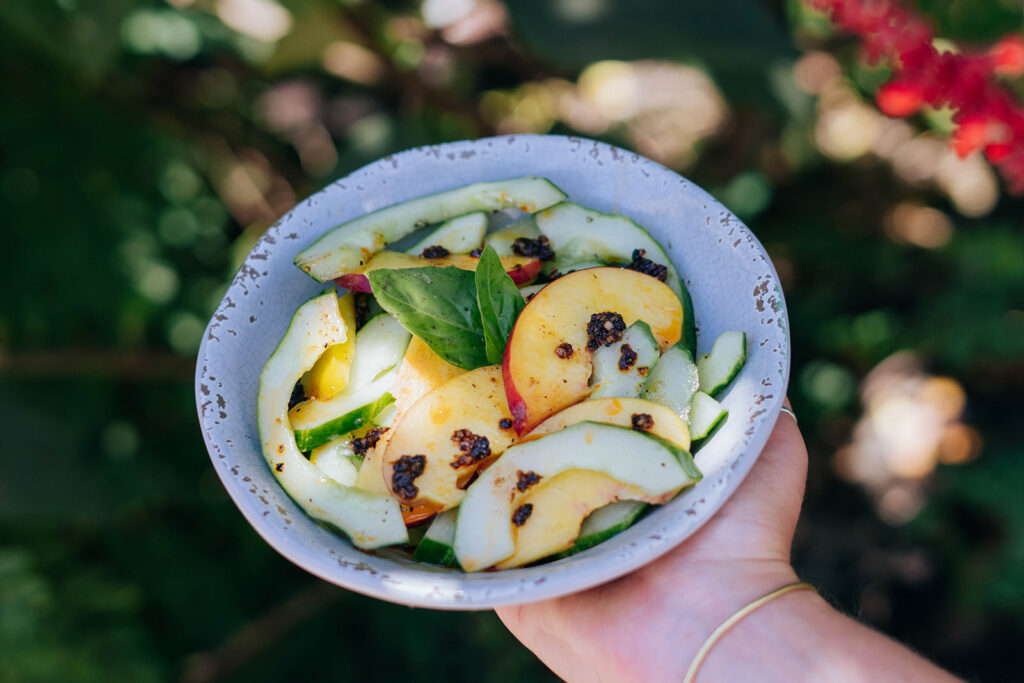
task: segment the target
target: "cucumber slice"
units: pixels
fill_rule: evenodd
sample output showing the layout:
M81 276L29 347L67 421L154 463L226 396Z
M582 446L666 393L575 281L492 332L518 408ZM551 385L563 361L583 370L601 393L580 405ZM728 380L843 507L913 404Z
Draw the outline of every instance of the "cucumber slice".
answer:
M620 340L610 346L598 348L593 354L593 362L594 370L590 382L594 389L590 397L594 399L608 397L633 398L638 397L646 382L651 370L659 360L660 352L659 346L646 322L637 320L624 331Z
M391 427L398 413L397 403L392 403L383 409L371 419L374 426L379 427Z
M420 255L427 247L438 246L442 247L452 254L467 254L481 246L488 224L488 217L485 211L476 211L446 220L428 235L405 252L409 254Z
M594 511L582 522L579 535L573 547L554 556L553 560L569 556L590 548L599 544L633 525L651 505L640 501L623 500L612 503Z
M556 257L555 260L544 263L541 270L541 274L548 278L555 269L561 275L565 275L578 270L582 270L588 268L608 266L609 264L603 261L594 259L577 260L567 259L560 259Z
M649 374L648 380L639 397L665 405L674 411L685 421L688 416L693 397L699 388L699 376L697 368L688 349L681 344L677 344L664 352Z
M692 301L686 288L672 262L663 249L643 227L622 215L597 212L567 201L563 201L536 214L537 228L549 238L551 247L559 259L580 261L594 259L614 264L632 262L634 249L644 249L646 258L667 268L666 284L676 293L683 305L683 342L692 352L696 353L696 336Z
M313 366L323 349L341 341L345 327L339 312L336 293L333 288L311 299L298 308L284 337L265 365L261 374L257 403L257 421L263 453L275 477L292 499L313 518L345 533L356 547L367 549L407 542L408 536L397 502L389 496L371 493L337 483L304 457L297 446L288 421L288 403L294 386L301 376Z
M368 423L382 410L395 401L388 391L397 378L398 369L394 368L366 387L350 392L346 391L327 401L308 400L293 407L288 416L294 431L295 441L301 451L311 450L350 433Z
M340 484L350 487L354 484L358 474L358 468L353 460L354 454L350 445L351 435L349 434L329 442L313 450L310 456L310 462L317 466L329 477Z
M477 183L388 206L345 223L326 233L295 257L295 264L314 279L323 282L355 270L366 263L367 257L427 224L440 222L454 216L480 210L495 210L513 207L532 212L552 205L566 197L565 193L544 178L525 176L501 181Z
M541 290L546 284L536 284L534 285L530 285L520 288L520 293L525 300L529 301L531 297Z
M413 560L450 567L459 567L452 545L455 533L457 514L457 508L442 512L434 518L414 553Z
M703 391L697 391L693 398L688 420L691 437L694 442L705 438L728 416L728 412L721 403Z
M516 255L512 248L514 241L519 238L536 239L541 235L531 214L509 225L486 236L484 240L485 245L491 245L500 257L507 257Z
M349 378L349 386L353 392L367 386L385 372L398 365L404 356L412 336L400 323L388 314L382 313L369 320L356 334L353 364Z
M529 490L520 486L520 472L534 474L541 482L573 469L587 470L603 474L618 482L637 488L645 500L661 502L702 477L690 454L667 441L643 432L617 426L592 422L582 422L534 440L519 444L505 451L468 489L459 507L453 548L460 565L467 571L483 570L510 557L516 552L512 515ZM547 520L544 509L531 509L526 515L537 515L535 521L547 526L558 520ZM581 514L574 522L578 527L583 518Z
M355 335L355 352L348 387L328 400L307 399L290 410L289 416L299 448L304 451L319 447L364 425L395 400L388 392L397 377L398 366L412 337L391 315L381 314L368 321Z
M697 362L700 386L701 391L705 392L710 396L715 396L733 380L745 363L746 357L746 334L741 331L731 331L722 333L715 342L710 353L702 354Z

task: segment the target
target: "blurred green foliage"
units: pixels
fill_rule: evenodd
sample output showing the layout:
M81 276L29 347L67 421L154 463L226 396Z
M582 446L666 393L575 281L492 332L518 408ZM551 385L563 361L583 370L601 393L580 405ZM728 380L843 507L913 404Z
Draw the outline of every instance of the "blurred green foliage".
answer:
M399 1L37 0L0 3L0 196L7 261L0 271L0 429L6 436L0 480L0 681L357 679L532 680L552 677L487 614L434 613L375 602L319 583L272 553L235 511L210 466L196 424L191 379L200 333L236 267L258 235L298 199L382 154L418 145L517 129L583 133L656 155L674 134L684 142L660 158L714 192L750 224L774 257L787 290L794 362L790 394L811 448L812 462L806 511L795 546L797 568L839 604L963 675L996 681L1024 677L1013 646L1024 638L1024 425L1019 416L1024 375L1024 202L1006 196L973 213L940 184L910 180L880 153L830 151L822 132L828 98L793 64L810 54L831 55L848 92L867 103L886 70L862 65L852 43L798 3L565 0L550 3L478 2L475 18L437 30L423 25L420 3ZM967 421L981 438L976 460L939 467L912 483L925 494L922 509L901 523L879 517L876 495L839 477L832 456L849 441L862 410L857 391L869 370L896 351L913 349L933 373L952 377L967 391ZM665 59L693 70L670 72L702 93L708 109L583 116L557 98L585 81L591 62ZM1021 29L1021 7L997 0L926 1L920 3L948 37L981 42ZM893 236L893 208L909 204L941 211L949 237L925 247ZM949 132L942 112L912 120L916 135ZM725 113L705 130L672 128L720 106Z

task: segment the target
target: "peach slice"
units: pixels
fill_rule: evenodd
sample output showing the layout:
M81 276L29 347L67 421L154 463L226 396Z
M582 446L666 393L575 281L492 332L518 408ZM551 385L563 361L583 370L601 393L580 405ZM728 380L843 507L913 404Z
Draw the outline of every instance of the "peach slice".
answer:
M398 368L397 377L390 390L394 399L395 417L392 427L398 424L406 412L422 398L465 371L444 361L420 339L414 336L411 340L401 363ZM365 490L377 493L390 493L384 480L382 466L383 456L394 430L389 429L381 435L376 446L367 452L354 485Z
M391 269L399 269L432 266L437 267L455 267L464 270L475 271L480 258L468 255L452 255L436 258L424 258L413 255L389 251L382 251L377 254L363 267L357 271L343 274L333 279L337 285L353 291L371 293L371 287L366 273L372 270L384 268ZM500 259L507 272L517 285L523 285L534 279L540 271L542 264L540 260L526 257L512 256Z
M515 553L495 566L499 569L518 567L568 549L578 537L583 520L595 509L619 500L643 500L647 497L639 487L620 482L604 472L579 469L562 472L538 487L523 499L522 505L529 505L532 515L520 526L514 527Z
M648 400L636 398L598 398L584 401L569 407L551 416L528 433L522 440L524 442L584 421L598 422L632 428L638 431L644 431L672 442L681 449L689 451L691 440L687 425L674 411L660 404Z
M482 367L455 377L422 398L397 420L382 459L383 478L388 488L403 507L407 522L431 512L438 512L456 506L464 496L464 486L473 478L479 465L490 462L508 448L516 439L506 399L500 365Z
M552 414L587 397L591 390L588 383L593 369L591 354L600 344L616 339L615 334L639 319L648 323L661 351L680 340L683 318L683 309L679 299L669 287L653 277L628 269L604 267L586 269L565 275L540 290L526 306L517 319L506 348L502 367L509 408L514 416L516 433L524 434Z

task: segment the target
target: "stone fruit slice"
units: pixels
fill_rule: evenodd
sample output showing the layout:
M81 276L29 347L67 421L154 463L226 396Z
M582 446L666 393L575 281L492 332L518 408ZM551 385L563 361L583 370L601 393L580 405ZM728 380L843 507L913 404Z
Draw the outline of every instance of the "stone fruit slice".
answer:
M535 428L523 438L523 441L534 439L584 421L590 421L616 425L650 433L671 442L683 450L689 451L691 440L687 424L672 410L660 404L647 400L636 398L600 398L587 400L569 407L550 417Z
M436 258L425 258L397 252L384 251L373 257L366 265L357 272L347 273L335 278L335 284L350 290L369 294L373 290L365 273L378 269L399 269L431 266L438 267L454 267L474 272L479 262L479 258L467 255L452 255ZM525 284L534 279L540 271L542 264L539 260L525 257L513 256L501 258L503 266L516 284Z
M680 340L683 311L680 300L664 282L629 269L606 267L583 270L562 277L538 291L519 315L507 345L502 367L509 408L514 416L516 433L523 434L552 414L587 397L591 391L589 380L593 371L592 352L602 346L611 345L620 339L625 328L638 320L646 321L660 349L665 349Z
M435 353L418 337L413 337L398 370L397 378L389 391L394 397L395 416L375 447L367 451L357 477L355 485L366 490L391 495L384 480L382 467L383 455L394 432L393 428L405 413L419 400L451 379L464 373L465 371L444 361Z
M698 481L701 476L688 453L669 442L649 434L617 426L590 422L582 422L534 440L511 447L470 486L460 505L453 548L460 564L466 571L479 571L503 562L516 555L516 533L532 523L551 528L571 526L575 538L581 522L592 509L610 501L607 486L614 489L614 495L629 495L650 503L664 503L682 488ZM588 485L600 489L579 491L581 506L558 504L551 508L528 507L525 498L561 474L575 470L585 470L605 475L617 483L611 487L603 476L595 478Z
M456 506L465 494L463 487L471 480L480 464L491 461L516 440L506 400L500 365L480 367L455 377L421 399L397 421L383 457L383 475L388 488L403 506L406 521L410 522Z

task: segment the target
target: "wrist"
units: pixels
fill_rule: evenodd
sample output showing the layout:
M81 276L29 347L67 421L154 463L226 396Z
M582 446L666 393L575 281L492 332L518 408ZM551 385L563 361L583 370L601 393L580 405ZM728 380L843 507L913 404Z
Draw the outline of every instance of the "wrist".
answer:
M669 569L675 575L644 577L646 583L663 586L670 585L676 588L652 599L645 605L643 619L649 624L658 624L655 628L644 628L645 632L659 634L656 638L643 644L648 657L645 663L651 676L641 675L640 679L655 680L671 672L672 680L681 680L703 643L722 622L751 602L780 587L798 580L795 572L787 561L767 560L705 561L687 564L676 572L672 565L657 567L658 574ZM612 657L614 661L604 661L613 670L622 671L624 681L630 672L636 673L636 651L632 646L592 653L599 658Z

